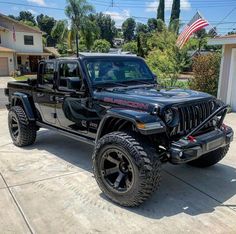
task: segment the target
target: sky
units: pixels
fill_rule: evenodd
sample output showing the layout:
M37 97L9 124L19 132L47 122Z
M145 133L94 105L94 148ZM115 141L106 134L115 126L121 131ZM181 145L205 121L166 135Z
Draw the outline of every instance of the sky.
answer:
M206 1L202 0L181 0L181 21L184 25L192 18L198 10L204 18L209 21L211 26L217 26L218 32L220 34L224 34L235 29L236 31L236 0L210 0ZM137 22L145 23L148 18L156 17L156 13L159 0L89 0L87 1L94 6L96 12L102 12L110 15L116 22L116 26L120 27L125 19L129 17L134 17ZM0 0L0 13L18 15L19 11L26 10L30 11L32 14L37 15L43 13L58 19L66 19L63 8L65 8L66 0L15 0ZM166 22L168 23L173 0L166 0Z

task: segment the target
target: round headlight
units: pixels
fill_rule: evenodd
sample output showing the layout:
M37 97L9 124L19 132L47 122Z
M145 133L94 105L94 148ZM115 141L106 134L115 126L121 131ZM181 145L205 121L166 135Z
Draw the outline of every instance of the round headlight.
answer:
M164 115L165 121L167 124L171 124L174 119L174 113L172 109L169 109L165 111L165 117Z

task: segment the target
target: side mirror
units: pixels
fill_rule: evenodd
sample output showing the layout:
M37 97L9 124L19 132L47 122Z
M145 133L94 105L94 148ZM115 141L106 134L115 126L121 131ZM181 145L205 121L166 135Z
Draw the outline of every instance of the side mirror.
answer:
M71 77L67 79L67 85L68 89L74 90L76 91L80 91L82 86L82 79L78 77Z

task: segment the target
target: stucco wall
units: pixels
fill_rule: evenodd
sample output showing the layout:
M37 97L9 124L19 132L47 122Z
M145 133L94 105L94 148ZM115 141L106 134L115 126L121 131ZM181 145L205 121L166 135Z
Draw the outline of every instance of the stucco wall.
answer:
M28 27L24 25L22 25L18 23L5 18L0 15L0 26L1 26L8 29L10 31L2 31L0 32L1 36L1 46L13 49L14 50L19 53L28 53L26 52L42 53L43 51L42 37L42 33ZM34 37L34 45L24 45L24 35L29 35ZM16 36L16 41L13 40L13 25L14 25Z
M13 53L4 53L0 52L0 57L7 57L8 59L9 74L9 75L13 74L11 73L14 72L14 58Z
M221 75L220 80L221 78L218 96L222 101L226 102L227 100L228 85L229 81L230 69L231 62L232 50L234 48L236 48L236 45L225 45L224 47L224 51L222 59Z
M38 33L20 32L16 32L16 41L13 40L13 32L11 31L7 32L1 32L1 46L13 49L14 50L19 53L36 52L42 53L43 51L42 36L43 35ZM34 39L34 45L24 45L24 35L32 35Z

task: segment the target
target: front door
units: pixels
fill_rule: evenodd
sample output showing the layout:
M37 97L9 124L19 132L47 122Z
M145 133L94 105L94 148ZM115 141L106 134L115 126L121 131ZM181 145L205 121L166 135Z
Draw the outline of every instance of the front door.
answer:
M58 66L58 89L55 95L55 99L57 103L56 106L56 110L58 122L57 123L59 127L73 131L83 135L87 135L89 131L89 125L92 119L98 119L98 116L93 112L92 108L89 108L89 97L85 96L84 86L79 68L79 65L77 61L61 61Z
M49 124L55 124L56 122L56 113L55 109L56 103L54 93L55 95L55 91L53 87L54 79L54 70L55 72L54 63L52 62L42 62L44 63L40 63L38 78L39 83L35 93L34 91L34 98L36 106L39 111L41 115L42 119L43 122Z
M38 66L40 59L41 61L41 56L29 56L30 65L29 63L30 68L30 72L35 73L38 71Z

